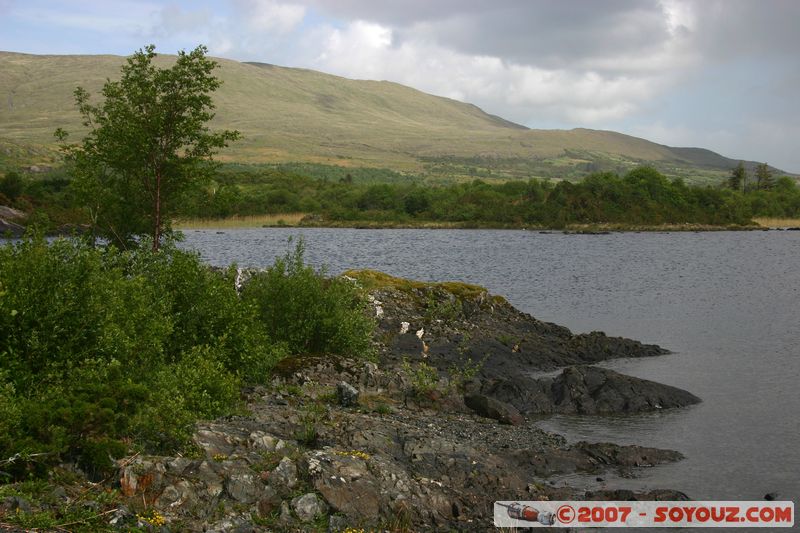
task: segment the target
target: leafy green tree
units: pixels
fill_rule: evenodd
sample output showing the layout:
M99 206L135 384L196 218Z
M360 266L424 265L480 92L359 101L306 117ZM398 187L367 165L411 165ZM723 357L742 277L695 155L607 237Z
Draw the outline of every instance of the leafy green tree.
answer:
M732 169L731 174L728 179L728 186L733 190L742 191L746 187L747 175L746 170L742 161L740 161L736 167Z
M760 163L756 168L756 181L758 189L763 189L767 190L773 188L774 184L774 179L771 171L769 167L766 163Z
M88 91L80 87L75 90L76 105L89 132L80 145L64 145L67 157L74 165L77 190L89 212L92 223L107 238L124 246L140 235L151 234L153 251L158 251L162 236L170 231L170 218L179 212L179 199L184 193L209 179L215 167L211 156L239 136L238 131L211 132L206 124L214 117L211 95L222 83L212 74L218 63L206 57L207 49L201 45L188 53L181 51L172 67L160 68L155 64L155 45L149 45L128 58L119 81L107 81L102 90L104 101L101 105L92 105ZM67 134L60 127L55 134L63 143Z

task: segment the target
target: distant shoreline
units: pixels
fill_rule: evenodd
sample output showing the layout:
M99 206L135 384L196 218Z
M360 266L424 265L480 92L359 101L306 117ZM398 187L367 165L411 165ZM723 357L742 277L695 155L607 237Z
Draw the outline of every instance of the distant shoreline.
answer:
M180 230L213 230L263 228L336 228L359 229L476 229L521 230L573 234L600 234L630 232L698 232L727 231L762 231L800 228L800 220L790 219L780 219L770 220L768 224L759 218L753 225L717 225L684 223L680 224L642 225L609 223L589 224L571 224L560 228L519 224L494 224L467 222L448 222L426 221L405 222L357 220L353 221L325 220L304 220L295 213L285 215L272 215L261 217L235 217L219 219L190 219L175 221L172 228Z

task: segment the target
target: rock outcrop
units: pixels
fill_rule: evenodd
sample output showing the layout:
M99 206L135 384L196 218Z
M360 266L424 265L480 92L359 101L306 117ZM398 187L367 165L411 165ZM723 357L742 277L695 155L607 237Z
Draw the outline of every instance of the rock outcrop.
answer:
M576 336L562 326L541 322L475 287L456 284L427 285L397 281L372 288L372 305L379 324L375 339L379 354L378 362L315 356L297 357L280 362L271 385L245 391L249 414L199 424L193 437L198 453L191 457L136 456L120 462L119 487L134 507L143 501L182 531L247 531L363 528L367 529L484 531L491 528L493 501L513 499L687 499L684 494L668 489L635 491L613 488L614 476L635 477L638 470L681 459L679 452L606 443L570 442L540 429L525 415L566 414L632 414L687 405L700 401L688 392L590 365L616 357L645 357L666 353L662 348L596 333ZM120 528L137 526L137 515L129 513L113 517Z
M506 379L485 380L481 386L481 392L502 402L510 404L524 414L636 414L656 410L687 406L700 402L699 398L687 391L666 385L621 374L608 369L592 366L573 366L565 368L558 376L535 379L523 376Z
M18 224L2 218L0 218L0 237L3 237L9 235L13 238L18 238L25 234L25 227Z

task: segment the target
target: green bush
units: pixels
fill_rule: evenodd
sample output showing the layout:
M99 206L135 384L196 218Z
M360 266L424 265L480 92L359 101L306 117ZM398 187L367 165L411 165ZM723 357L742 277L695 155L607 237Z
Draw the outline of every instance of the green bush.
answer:
M323 273L303 263L304 243L300 240L293 251L289 251L283 258L278 258L273 266L253 276L242 292L244 302L254 304L258 310L259 317L272 339L285 343L291 353L334 354L352 356L372 356L371 340L375 322L368 313L365 293L350 281L343 278L326 278Z
M180 363L162 367L153 378L153 393L148 404L133 421L134 431L137 442L164 449L178 447L190 437L194 422L198 419L212 419L227 413L239 403L241 380L221 362L222 357L221 350L205 346L196 346L181 357Z
M93 247L81 241L56 240L50 245L39 235L0 249L0 459L15 457L0 468L6 477L18 479L43 474L48 466L60 461L75 461L88 474L99 479L111 474L114 460L135 449L168 454L188 441L195 421L234 412L239 407L242 383L266 383L272 367L289 353L310 352L363 355L370 353L374 322L366 312L364 294L345 279L328 279L303 263L303 243L265 272L254 277L240 297L235 286L236 268L216 272L202 263L197 255L168 246L154 254L146 243L131 251Z
M38 236L19 243L0 248L0 405L0 457L20 456L2 470L17 478L43 472L44 467L58 460L75 460L90 476L105 477L113 466L110 460L130 451L125 443L133 442L149 451L167 451L185 443L194 420L219 416L235 409L238 404L241 382L266 382L269 370L286 352L269 340L266 329L257 321L257 307L239 300L233 281L234 271L219 273L202 264L197 255L168 247L156 255L145 247L123 252L113 248L94 248L77 241L58 240L49 245Z

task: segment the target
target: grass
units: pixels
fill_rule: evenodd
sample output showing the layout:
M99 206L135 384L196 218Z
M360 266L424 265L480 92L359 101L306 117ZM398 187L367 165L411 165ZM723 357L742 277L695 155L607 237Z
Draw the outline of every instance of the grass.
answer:
M344 272L343 275L356 279L368 291L384 288L390 288L409 293L416 289L439 288L449 292L459 298L474 298L486 292L486 289L477 285L459 282L444 282L434 283L424 282L395 277L378 271L365 269L366 270L349 270Z
M752 219L760 226L774 228L779 228L800 227L800 219L796 218L776 218L761 217Z
M262 227L266 226L270 227L297 226L307 213L289 213L287 214L274 214L243 216L235 216L227 218L217 219L190 219L178 220L173 223L174 229L224 229L245 228Z
M244 138L220 154L219 160L246 163L300 162L355 167L388 168L396 171L453 176L460 179L525 177L578 178L594 169L623 170L651 162L667 175L720 181L734 162L705 150L674 149L620 133L587 129L559 130L529 130L491 116L474 106L446 98L434 96L395 83L348 79L308 70L221 60L218 75L224 84L214 96L218 111L211 127L241 130ZM0 52L0 95L6 105L0 107L0 137L19 145L54 146L53 131L62 126L73 134L70 140L79 140L83 129L71 95L78 84L96 96L107 78L118 79L122 56L42 56ZM161 55L157 61L167 65L175 58Z

